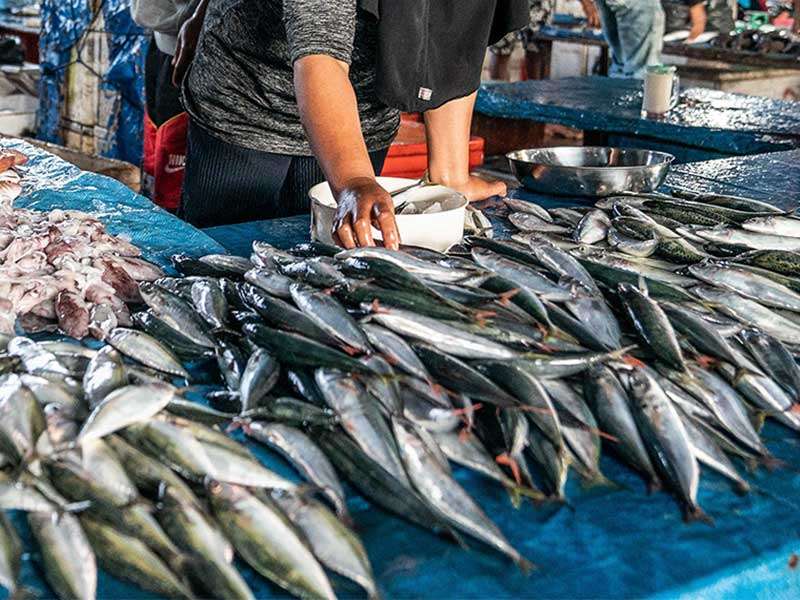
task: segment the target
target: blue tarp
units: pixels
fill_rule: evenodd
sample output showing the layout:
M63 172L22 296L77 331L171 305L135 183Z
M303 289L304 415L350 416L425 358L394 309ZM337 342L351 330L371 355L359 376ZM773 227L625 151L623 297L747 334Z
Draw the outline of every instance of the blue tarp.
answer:
M387 597L476 598L623 598L653 596L664 598L716 598L788 600L800 598L800 568L789 567L794 553L800 554L800 435L769 424L764 433L768 446L791 466L771 472L761 471L747 475L756 490L747 497L736 496L722 479L704 470L699 502L717 519L715 527L683 523L673 500L663 494L648 496L641 481L607 455L601 460L605 474L626 488L622 491L584 490L572 479L567 493L574 507L557 511L529 506L513 511L500 489L458 468L455 474L522 552L541 567L527 578L501 559L480 549L467 552L354 500L353 514ZM800 205L800 189L786 181L800 181L800 151L683 165L670 175L666 184L710 192L745 195L781 202L784 207ZM253 238L285 247L308 239L309 220L303 216L212 228L205 231L233 253L247 255ZM511 194L549 207L587 202L587 200L538 196L519 189ZM498 220L495 232L504 230ZM734 176L739 168L745 177ZM712 177L718 170L720 182ZM775 193L783 185L783 195Z
M142 154L142 136L144 101L143 75L146 40L145 32L132 21L129 10L130 0L105 0L99 4L108 35L109 53L109 65L107 71L101 74L103 88L119 93L120 102L109 123L101 124L114 133L104 155L140 165ZM60 108L64 100L63 90L67 69L73 57L72 52L93 21L93 3L88 0L42 0L41 7L42 27L40 42L40 63L41 71L39 119L39 139L62 144L60 132Z
M698 500L716 520L716 526L683 523L675 502L665 494L648 495L641 480L606 455L601 468L623 488L583 490L574 478L568 483L569 508L537 507L527 504L515 511L499 486L462 469L454 470L457 477L519 549L540 567L527 577L502 558L478 546L469 551L382 512L348 489L349 507L372 560L381 589L386 598L610 598L651 596L749 599L768 596L772 600L800 598L800 570L790 568L790 557L800 549L800 436L770 423L764 433L769 448L790 466L771 472L763 470L747 475L755 489L749 496L735 496L726 482L712 473L704 473ZM143 246L149 258L162 262L172 251L219 252L219 245L110 179L81 172L58 159L18 141L8 143L34 156L26 172L26 194L18 204L35 208L68 207L94 212L116 233L128 233L134 242ZM39 556L21 515L15 515L29 552L23 564L23 583L49 597L50 593L43 582ZM307 226L301 218L282 228L278 222L250 226L249 233L286 244L307 240ZM146 598L150 596L101 572L98 593L99 598ZM247 580L258 598L286 597L280 590L243 567ZM214 229L215 238L227 245L226 239L248 236L247 226ZM288 468L262 450L256 451L271 466L288 474ZM337 590L343 598L356 596L358 591L340 582ZM565 200L548 198L552 206Z

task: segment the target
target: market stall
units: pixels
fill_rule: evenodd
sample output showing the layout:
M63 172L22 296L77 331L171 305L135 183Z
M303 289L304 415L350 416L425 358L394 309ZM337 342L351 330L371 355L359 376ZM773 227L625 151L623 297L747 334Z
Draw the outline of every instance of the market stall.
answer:
M571 476L565 489L569 504L536 506L526 501L516 510L500 486L460 467L453 469L456 478L508 537L510 542L539 567L527 576L504 558L476 545L469 550L387 513L349 487L346 491L350 515L369 555L380 592L386 597L427 595L438 597L508 597L535 596L562 598L590 595L601 597L681 596L792 597L800 593L800 572L797 568L800 483L794 467L800 454L800 438L789 430L768 422L762 436L779 464L774 470L760 469L747 475L753 490L746 496L732 494L728 481L705 471L697 500L713 515L715 524L685 523L668 494L649 494L641 478L604 453L600 467L615 486L583 489L577 477ZM195 257L222 250L248 257L255 239L285 248L308 240L308 220L304 217L215 228L200 232L175 219L110 179L81 172L53 156L20 142L4 141L2 145L24 151L32 158L23 171L27 189L16 205L41 210L57 208L86 210L108 226L110 232L127 237L142 248L145 257L167 267L167 257L180 251ZM800 190L786 187L788 182L797 180L797 151L763 156L678 166L666 186L700 188L704 191L743 195L793 208L800 199ZM21 529L25 546L21 584L45 595L50 594L42 579L41 553L37 550L19 512L13 520ZM125 584L101 571L97 591L98 597L153 597L136 587ZM257 598L286 595L238 560L236 564ZM581 200L536 196L518 189L512 196L519 200L532 200L548 208L580 205ZM251 441L247 444L262 461L286 477L293 477L291 469ZM337 590L343 597L360 594L356 588L337 581ZM507 223L501 226L501 209L496 214L499 234L509 231Z

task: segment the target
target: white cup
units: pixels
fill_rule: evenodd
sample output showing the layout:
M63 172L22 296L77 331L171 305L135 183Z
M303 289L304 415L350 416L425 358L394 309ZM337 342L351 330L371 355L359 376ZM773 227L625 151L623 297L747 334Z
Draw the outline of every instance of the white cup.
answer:
M676 74L676 66L656 65L648 67L645 75L642 108L642 116L648 118L657 118L661 117L677 105L679 98L679 79Z

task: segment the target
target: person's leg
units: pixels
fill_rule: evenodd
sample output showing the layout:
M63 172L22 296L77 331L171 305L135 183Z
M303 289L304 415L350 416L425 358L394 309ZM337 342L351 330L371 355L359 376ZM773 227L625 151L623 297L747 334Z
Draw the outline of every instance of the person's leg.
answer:
M614 11L614 6L618 3L613 0L594 0L598 9L605 39L609 46L610 56L609 76L617 77L623 76L623 60L622 47L620 41L616 15Z
M623 76L634 78L643 78L648 65L658 64L661 60L665 21L664 13L659 0L613 0L616 5L615 13L621 47L623 67ZM610 4L612 0L606 0Z
M281 190L284 184L292 157L247 149L220 140L195 123L189 123L187 158L182 200L179 216L196 227L207 227L253 220L274 218L285 214L281 202Z

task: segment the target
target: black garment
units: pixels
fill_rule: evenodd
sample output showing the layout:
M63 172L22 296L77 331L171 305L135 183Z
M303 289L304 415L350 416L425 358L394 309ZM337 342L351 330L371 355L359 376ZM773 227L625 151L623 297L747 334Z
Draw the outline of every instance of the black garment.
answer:
M173 117L184 111L180 96L180 90L172 84L173 68L171 62L173 57L159 50L155 41L151 38L146 56L144 77L145 89L145 96L147 112L154 124L158 127Z
M270 153L246 148L218 139L191 120L188 135L188 155L192 158L187 161L181 207L179 216L198 228L255 220L277 218L309 213L308 189L326 179L314 156L295 156ZM370 152L370 158L376 173L380 172L388 149Z
M360 7L378 18L377 85L378 97L389 106L409 112L420 112L436 108L453 99L463 97L475 91L480 84L481 70L487 47L509 33L523 28L529 21L529 0L360 0Z
M223 141L260 151L292 155L313 155L301 122L294 87L293 62L308 55L326 55L350 65L349 78L357 98L360 121L365 142L369 150L388 148L399 127L399 112L380 101L375 93L375 66L377 23L372 16L357 8L357 0L210 0L197 52L184 85L184 94L187 110L195 121Z

